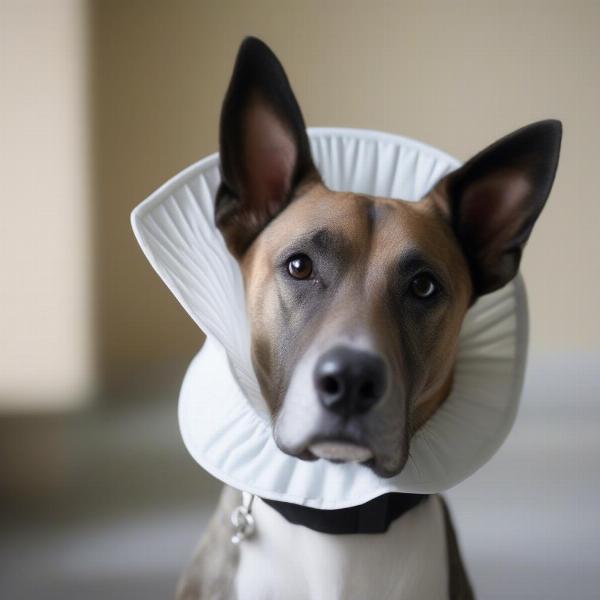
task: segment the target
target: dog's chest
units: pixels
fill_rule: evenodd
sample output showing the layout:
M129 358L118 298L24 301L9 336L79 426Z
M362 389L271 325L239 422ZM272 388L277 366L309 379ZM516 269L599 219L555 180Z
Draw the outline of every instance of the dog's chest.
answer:
M446 556L446 537L441 503L438 497L433 496L393 522L386 534L332 535L322 534L301 526L290 524L279 513L257 498L253 509L257 525L257 534L240 545L240 561L235 583L238 600L322 600L362 600L366 598L414 600L429 599L448 599L448 568Z

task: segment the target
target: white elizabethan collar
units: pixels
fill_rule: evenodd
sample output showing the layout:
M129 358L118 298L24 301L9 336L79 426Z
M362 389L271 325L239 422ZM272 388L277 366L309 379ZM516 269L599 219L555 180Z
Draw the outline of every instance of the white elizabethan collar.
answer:
M471 475L494 455L512 428L522 387L527 344L527 309L524 285L520 276L497 292L481 297L469 311L461 331L453 387L449 398L412 439L409 460L400 474L388 479L377 476L369 468L355 464L336 464L321 460L306 462L284 454L275 446L265 402L261 397L249 356L249 329L245 314L243 282L237 263L229 254L213 220L213 201L220 179L216 153L185 169L147 198L131 213L134 232L149 262L208 338L186 373L179 399L179 421L184 443L195 460L211 474L231 486L270 499L328 509L359 505L387 492L435 493L448 489ZM409 200L420 199L442 176L460 166L457 160L431 147L403 137L361 130L318 128L308 130L314 160L328 188Z

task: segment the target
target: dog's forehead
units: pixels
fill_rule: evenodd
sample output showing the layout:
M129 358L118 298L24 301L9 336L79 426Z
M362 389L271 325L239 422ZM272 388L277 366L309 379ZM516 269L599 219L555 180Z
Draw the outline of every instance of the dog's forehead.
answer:
M369 247L376 247L379 260L391 259L407 250L419 250L432 259L446 260L456 255L456 244L450 231L433 207L433 203L426 201L412 202L345 192L333 192L316 185L313 189L294 200L260 235L257 251L273 254L306 236L316 237L330 234L343 241L346 246L355 248L362 256Z

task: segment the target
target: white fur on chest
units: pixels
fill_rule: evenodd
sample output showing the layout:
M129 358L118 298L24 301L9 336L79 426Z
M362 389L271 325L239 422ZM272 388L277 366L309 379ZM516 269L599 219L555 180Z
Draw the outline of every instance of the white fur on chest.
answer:
M257 498L253 508L257 529L255 536L240 543L240 561L235 584L238 600L363 600L370 598L381 600L448 600L448 572L445 528L440 498L432 496L393 522L386 534L327 535L288 522L273 509Z

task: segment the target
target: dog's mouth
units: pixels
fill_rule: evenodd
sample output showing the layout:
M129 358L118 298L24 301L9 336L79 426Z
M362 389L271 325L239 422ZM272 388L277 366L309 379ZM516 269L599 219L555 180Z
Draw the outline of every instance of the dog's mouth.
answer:
M308 451L316 458L320 458L338 463L364 463L374 458L373 451L369 448L353 441L345 440L321 440L311 443L308 447Z
M278 444L282 451L301 460L314 461L320 459L339 464L358 464L372 470L380 477L388 478L397 475L403 467L406 461L406 452L388 453L380 451L366 441L364 436L356 436L338 433L333 435L319 435L314 437L307 442L295 448L283 447Z

